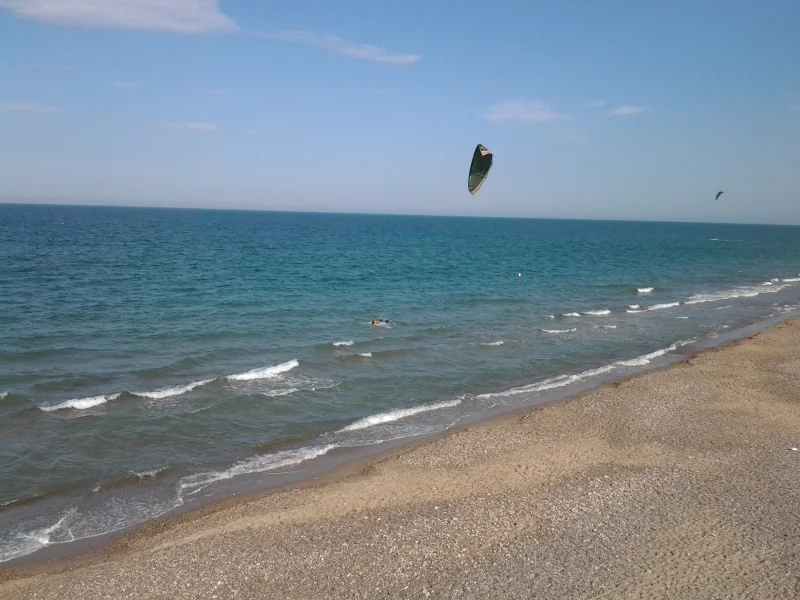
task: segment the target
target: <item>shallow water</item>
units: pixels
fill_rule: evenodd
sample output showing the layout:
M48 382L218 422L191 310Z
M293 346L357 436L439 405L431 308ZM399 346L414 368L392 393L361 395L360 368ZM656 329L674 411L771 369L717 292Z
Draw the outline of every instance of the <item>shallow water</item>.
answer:
M0 561L21 556L53 543L103 534L164 514L214 486L249 473L293 468L336 447L368 444L442 430L464 417L539 394L642 366L689 341L711 337L795 307L800 295L800 228L694 224L491 219L0 205L0 505ZM370 321L381 314L394 321L390 327L372 327Z

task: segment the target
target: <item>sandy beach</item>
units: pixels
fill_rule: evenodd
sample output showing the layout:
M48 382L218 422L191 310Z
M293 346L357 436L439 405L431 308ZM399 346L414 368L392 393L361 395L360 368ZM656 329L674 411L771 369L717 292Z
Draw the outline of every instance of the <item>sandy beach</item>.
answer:
M605 385L565 401L495 419L345 467L327 477L300 486L245 499L234 499L152 525L87 556L0 570L0 599L226 598L799 598L800 588L800 320L794 319L739 341L702 352L679 364Z

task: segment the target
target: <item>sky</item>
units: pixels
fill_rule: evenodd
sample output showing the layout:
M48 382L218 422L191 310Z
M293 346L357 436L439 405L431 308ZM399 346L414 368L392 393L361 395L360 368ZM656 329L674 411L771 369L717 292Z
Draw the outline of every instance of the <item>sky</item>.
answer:
M795 0L548 1L418 0L359 2L343 0L0 0L0 201L381 213L800 224L800 3ZM467 192L468 163L478 142L495 153L488 181L474 197Z

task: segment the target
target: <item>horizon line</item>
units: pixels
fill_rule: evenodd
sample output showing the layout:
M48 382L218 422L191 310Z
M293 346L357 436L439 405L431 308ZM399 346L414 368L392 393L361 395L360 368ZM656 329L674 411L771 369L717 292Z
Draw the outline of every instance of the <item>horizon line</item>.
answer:
M13 206L55 206L75 208L107 208L206 211L231 212L264 212L300 214L343 215L410 217L421 217L467 219L543 220L605 222L646 223L725 225L745 225L779 227L800 227L800 224L794 224L759 222L755 223L743 222L640 219L573 217L543 217L521 216L482 215L433 214L429 213L377 213L353 211L313 210L299 210L267 208L238 208L167 206L140 204L133 205L56 202L30 202L8 201L0 199L0 205Z

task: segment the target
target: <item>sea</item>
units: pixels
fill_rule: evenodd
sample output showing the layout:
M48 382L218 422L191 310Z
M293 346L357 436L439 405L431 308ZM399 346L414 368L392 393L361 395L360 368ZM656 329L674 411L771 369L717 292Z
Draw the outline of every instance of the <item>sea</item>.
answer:
M490 414L544 401L554 389L562 393L653 367L705 340L796 311L800 302L800 228L787 226L373 215L0 204L0 561L7 563L55 547L123 531L236 492L242 482L264 487L289 472L298 477L335 452L411 441ZM390 323L372 325L381 316Z

